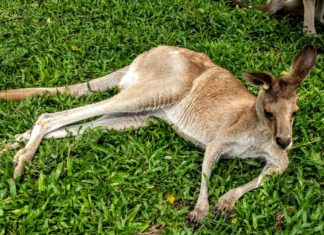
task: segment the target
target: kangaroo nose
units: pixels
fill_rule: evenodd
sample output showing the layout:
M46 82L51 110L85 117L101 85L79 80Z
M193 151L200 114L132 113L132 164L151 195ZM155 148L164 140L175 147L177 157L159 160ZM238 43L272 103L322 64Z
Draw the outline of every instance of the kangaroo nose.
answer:
M276 137L276 143L283 149L287 148L290 144L291 142L291 138L284 138Z

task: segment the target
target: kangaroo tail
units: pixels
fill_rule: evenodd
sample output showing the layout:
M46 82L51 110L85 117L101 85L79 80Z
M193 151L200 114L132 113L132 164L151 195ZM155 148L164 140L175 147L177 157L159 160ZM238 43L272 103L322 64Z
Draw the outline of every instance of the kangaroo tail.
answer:
M107 75L102 77L91 80L88 82L81 83L73 85L57 87L26 88L19 89L15 89L4 91L0 91L0 99L9 100L22 100L27 98L31 96L41 96L45 94L49 94L50 96L54 96L58 93L64 93L68 94L72 96L82 96L92 92L104 91L118 85L121 79L129 69L129 65L125 67Z

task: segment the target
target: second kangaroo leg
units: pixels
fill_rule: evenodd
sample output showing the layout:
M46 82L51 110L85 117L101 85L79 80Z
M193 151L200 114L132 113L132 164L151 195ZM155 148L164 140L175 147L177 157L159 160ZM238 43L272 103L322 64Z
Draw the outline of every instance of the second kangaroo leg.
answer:
M73 125L66 126L59 128L44 135L44 139L57 138L64 138L66 137L82 135L86 130L98 127L104 127L108 129L122 130L130 127L137 128L145 126L145 121L151 116L159 116L160 112L148 112L143 114L125 115L116 116L106 115L92 121L85 123ZM31 133L31 129L25 132L16 136L16 140L18 145L18 142L26 142L30 139ZM15 144L12 144L13 148L15 147Z
M145 121L152 115L161 117L163 113L159 112L147 112L149 113L129 115L115 116L104 115L103 117L97 119L86 123L73 125L62 127L58 129L48 133L44 137L45 139L56 138L65 138L65 137L81 135L88 129L99 127L103 127L111 129L120 130L125 129L130 127L137 128L145 126ZM11 149L17 149L21 147L20 142L26 142L30 139L31 135L31 129L21 134L16 135L16 142L13 142L5 144L0 152L0 156L7 151Z
M37 121L31 131L30 137L24 149L19 150L14 158L15 171L14 169L14 177L20 176L23 172L24 162L31 162L34 155L43 137L48 133L64 126L89 118L106 114L123 113L136 113L146 111L155 110L171 104L179 100L187 91L187 86L179 82L175 82L172 78L162 80L153 80L136 84L124 90L110 99L82 107L60 112L49 114L43 114Z
M315 25L315 0L303 0L304 8L304 32L306 32L308 34L316 34Z
M107 115L93 121L87 123L67 126L66 127L62 127L45 135L44 137L45 139L56 138L63 138L69 136L73 136L82 135L86 130L98 127L103 127L108 129L121 130L131 127L136 128L147 126L145 122L149 117L153 115L157 116L159 114L156 112L150 112L143 114L125 115L116 117Z

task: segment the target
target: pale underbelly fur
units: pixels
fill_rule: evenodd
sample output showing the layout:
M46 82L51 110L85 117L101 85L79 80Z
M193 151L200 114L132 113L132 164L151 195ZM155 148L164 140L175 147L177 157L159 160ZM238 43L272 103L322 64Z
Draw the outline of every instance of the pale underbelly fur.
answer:
M224 151L222 154L222 158L228 159L235 158L239 158L243 159L250 158L267 158L267 154L272 146L271 136L264 129L264 134L256 138L253 133L247 133L240 136L240 137L230 141L224 145ZM199 122L191 122L185 119L179 120L179 116L172 110L167 110L160 116L171 124L177 133L181 136L204 148L212 141L217 141L218 137L220 139L222 138L221 134L219 137L216 133L210 137L207 133L203 131L203 124Z

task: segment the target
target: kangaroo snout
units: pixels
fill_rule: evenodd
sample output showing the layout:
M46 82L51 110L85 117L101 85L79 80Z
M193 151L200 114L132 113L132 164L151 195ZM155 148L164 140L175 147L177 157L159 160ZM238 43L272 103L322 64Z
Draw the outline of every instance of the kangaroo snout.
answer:
M291 143L291 137L276 137L276 142L282 149L286 149Z

